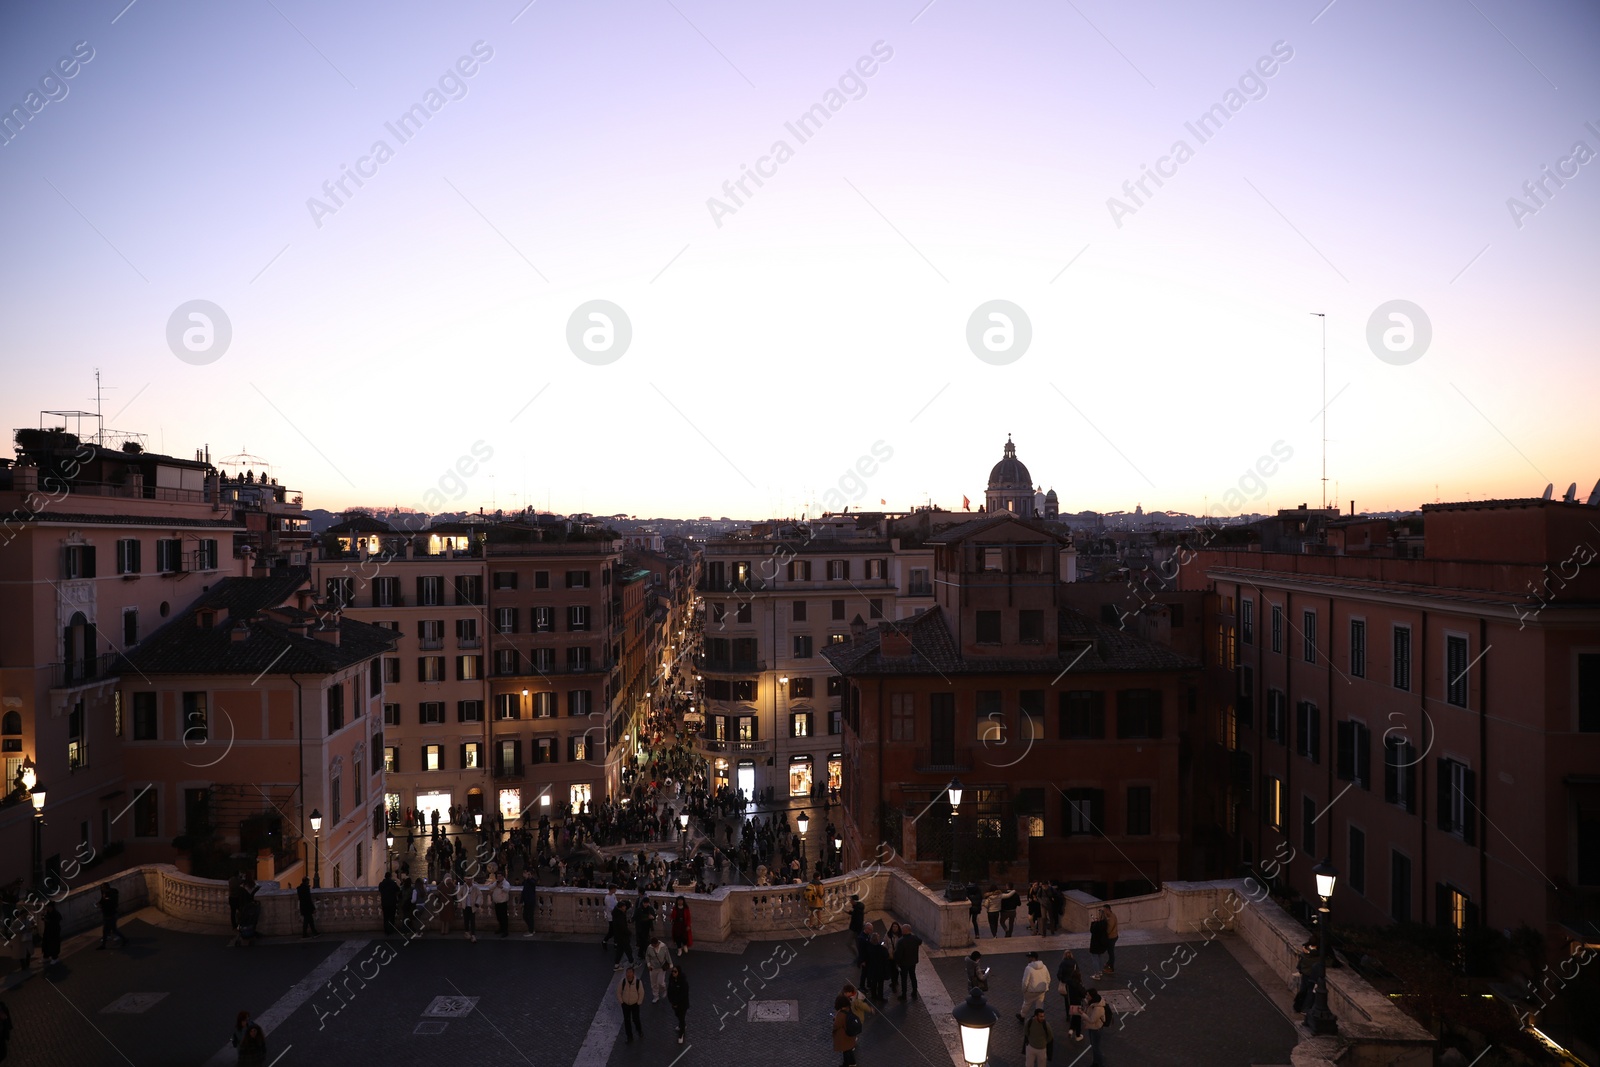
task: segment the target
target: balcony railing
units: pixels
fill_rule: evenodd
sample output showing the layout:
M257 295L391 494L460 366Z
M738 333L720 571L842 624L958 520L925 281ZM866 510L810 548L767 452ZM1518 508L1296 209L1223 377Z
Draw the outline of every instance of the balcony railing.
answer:
M104 653L97 656L50 665L51 678L50 687L54 689L69 688L119 676L117 664L121 657L119 653Z
M923 748L916 753L914 768L917 773L938 773L969 772L973 769L970 755L958 750Z
M702 737L696 739L696 747L705 752L710 753L732 755L767 755L771 753L773 744L771 740L742 741L736 740L721 740Z

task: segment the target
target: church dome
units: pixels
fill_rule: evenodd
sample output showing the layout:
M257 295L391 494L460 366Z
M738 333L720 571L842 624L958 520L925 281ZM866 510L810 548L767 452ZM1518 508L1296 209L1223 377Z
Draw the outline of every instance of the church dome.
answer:
M1015 455L1015 446L1008 436L1002 460L992 468L988 484L989 489L1015 489L1032 490L1033 483L1028 469Z

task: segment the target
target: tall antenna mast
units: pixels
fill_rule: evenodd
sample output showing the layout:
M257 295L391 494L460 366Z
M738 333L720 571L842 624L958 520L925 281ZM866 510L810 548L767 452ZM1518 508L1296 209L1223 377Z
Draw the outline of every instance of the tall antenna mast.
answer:
M103 437L104 433L101 400L101 373L98 366L95 371L96 387L96 416L97 422L96 445L103 447L104 442Z
M1327 477L1326 472L1327 444L1327 409L1328 405L1327 394L1326 359L1326 320L1325 313L1310 313L1321 320L1322 328L1322 396L1323 402L1321 410L1322 432L1322 509L1327 510L1328 500L1326 490Z

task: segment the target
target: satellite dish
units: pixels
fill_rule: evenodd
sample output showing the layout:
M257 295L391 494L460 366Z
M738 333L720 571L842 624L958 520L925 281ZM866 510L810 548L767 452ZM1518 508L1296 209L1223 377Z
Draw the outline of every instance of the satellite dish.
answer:
M1553 483L1549 483L1543 493L1542 498L1544 500L1551 500L1553 492Z
M1576 482L1570 484L1563 498L1564 502L1576 502Z

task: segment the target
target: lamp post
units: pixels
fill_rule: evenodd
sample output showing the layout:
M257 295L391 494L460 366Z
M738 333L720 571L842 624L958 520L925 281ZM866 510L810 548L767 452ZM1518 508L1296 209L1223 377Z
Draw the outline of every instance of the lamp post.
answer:
M1326 857L1313 868L1317 894L1321 901L1318 920L1318 937L1321 974L1318 980L1315 1004L1306 1017L1306 1024L1313 1034L1320 1035L1338 1033L1337 1019L1328 1007L1327 982L1327 965L1330 935L1329 924L1331 900L1340 874Z
M319 810L314 808L309 817L309 821L313 832L314 856L314 865L313 888L320 889L320 830L323 818Z
M833 862L838 869L838 873L842 874L842 853L843 841L842 836L836 833L832 840L833 848Z
M678 818L683 842L681 850L680 861L687 864L688 860L687 854L688 846L688 829L690 818L689 813L685 810L680 812Z
M42 892L44 888L43 846L42 842L43 810L46 800L46 790L38 785L36 771L30 766L23 769L23 784L29 794L34 814L32 836L35 886Z
M992 1028L998 1017L997 1011L988 1005L981 991L975 988L970 990L968 999L953 1010L951 1015L956 1019L961 1040L962 1057L969 1067L983 1067L987 1062Z
M950 824L947 834L949 854L949 876L952 877L958 873L959 869L955 851L955 835L956 825L955 820L959 813L959 807L964 793L964 789L958 777L953 777L947 788L947 794L951 805Z
M391 829L386 835L386 845L388 860L388 871L392 875L394 871L394 864L395 854L394 850L395 838Z
M798 815L796 821L800 839L799 854L802 876L806 871L806 844L805 840L809 824L809 814L803 810Z

